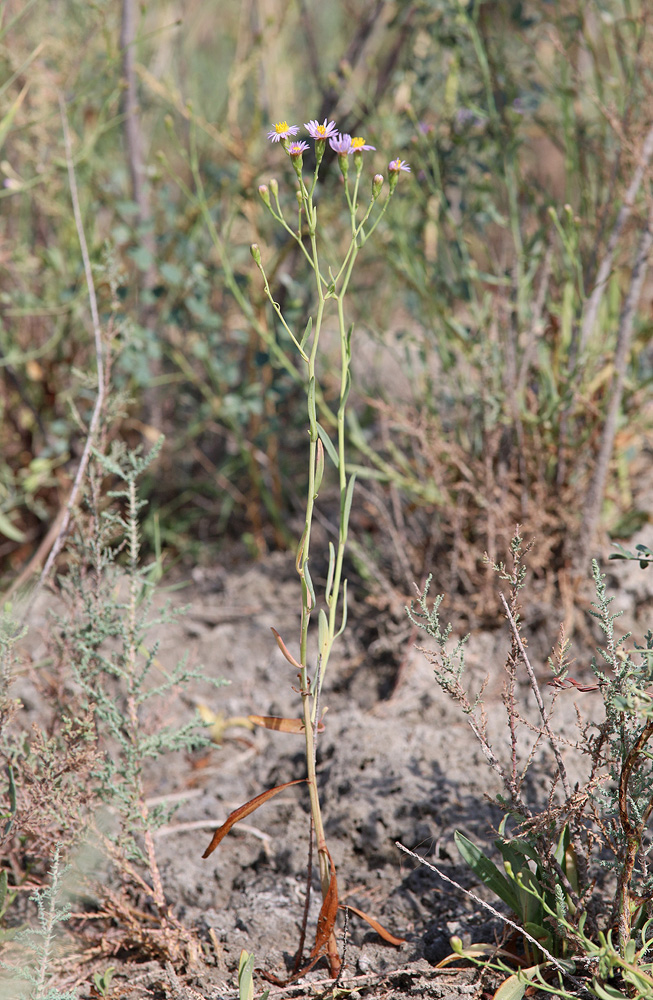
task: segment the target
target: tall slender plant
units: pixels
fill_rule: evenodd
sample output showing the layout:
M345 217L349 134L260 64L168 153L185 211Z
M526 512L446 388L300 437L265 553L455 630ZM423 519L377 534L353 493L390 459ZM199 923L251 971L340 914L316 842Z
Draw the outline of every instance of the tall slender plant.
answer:
M273 628L281 652L298 673L302 710L300 720L255 718L267 728L304 734L307 779L311 810L311 821L317 847L323 903L309 965L326 952L332 975L337 975L341 964L334 932L338 898L335 868L327 846L316 777L316 740L320 728L319 708L326 670L336 640L344 631L347 620L347 585L343 569L356 474L348 473L346 457L346 406L350 390L353 324L347 324L345 303L358 254L379 224L394 193L401 172L411 172L408 164L397 158L388 163L389 192L379 204L385 178L380 174L373 175L369 200L364 206L359 201L365 154L376 149L362 138L336 132L335 122L325 119L321 125L316 119L304 125L315 146L315 168L310 182L303 178L303 156L310 144L294 139L300 128L282 121L273 126L267 138L282 145L296 174L297 224L288 223L276 179L259 187L259 194L275 220L295 242L311 270L314 283L315 315L309 318L302 333L292 329L270 287L259 246L253 243L250 251L262 277L266 295L288 339L299 356L304 373L308 416L308 482L304 526L295 556L301 591L301 610L298 658L291 653L280 634ZM326 260L319 234L315 191L327 143L337 155L349 217L350 236L339 265ZM329 542L327 579L322 593L318 595L309 567L315 507L325 471L325 452L337 473L340 503L337 546ZM329 408L319 380L321 337L330 306L334 306L339 328L339 389L336 413ZM266 791L235 811L215 834L204 856L208 856L234 824L293 781ZM317 610L318 660L312 664L309 652L309 631Z

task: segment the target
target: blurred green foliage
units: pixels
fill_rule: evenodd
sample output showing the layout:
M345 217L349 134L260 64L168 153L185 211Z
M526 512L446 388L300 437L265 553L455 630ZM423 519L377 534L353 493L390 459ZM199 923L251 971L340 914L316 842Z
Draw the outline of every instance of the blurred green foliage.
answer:
M4 1L0 6L0 168L3 179L0 231L0 552L7 582L28 561L67 497L92 407L92 339L82 267L66 178L57 91L66 98L85 223L104 318L116 311L106 252L120 271L117 324L111 333L112 385L133 399L119 432L130 447L163 431L167 442L156 472L145 485L163 545L195 561L211 557L225 533L259 553L295 537L304 465L288 457L307 440L298 393L303 373L280 358L280 339L247 250L254 238L260 244L273 290L289 318L307 316L310 306L301 255L270 227L256 194L257 185L285 167L264 137L272 121L329 117L375 144L377 170L398 154L412 164L410 191L388 213L388 225L356 280L359 392L350 431L361 479L368 475L368 518L353 518L364 560L402 589L434 558L448 554L441 587L483 599L483 550L494 560L507 546L516 522L539 538L533 561L541 578L570 562L566 540L577 533L608 404L619 315L632 278L632 254L645 205L638 205L622 236L594 334L581 350L579 334L584 308L641 151L653 68L646 4L637 0L548 1L425 0L327 4L209 0L139 5L133 49L146 204L136 201L130 175L121 30L122 4L116 0ZM643 308L637 322L605 510L607 528L625 536L645 520L633 493L650 424L650 319ZM331 169L320 205L321 220L337 222L339 171ZM369 344L385 359L376 377L365 371Z

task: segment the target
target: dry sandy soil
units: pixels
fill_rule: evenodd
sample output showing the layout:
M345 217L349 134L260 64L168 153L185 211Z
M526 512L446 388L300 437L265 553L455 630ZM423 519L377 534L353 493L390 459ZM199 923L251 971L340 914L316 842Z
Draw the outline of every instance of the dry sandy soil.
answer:
M328 710L318 749L318 767L328 843L338 871L340 899L372 914L405 943L399 947L384 943L368 925L352 914L348 921L343 987L364 998L489 996L488 989L475 973L434 968L450 951L449 939L456 933L464 942L493 941L501 929L499 921L395 847L397 841L427 857L464 886L476 888L452 841L456 828L492 849L492 828L502 815L491 800L500 789L458 708L439 690L426 657L417 649L421 639L405 620L384 629L369 626L378 613L372 605L353 602L351 627L331 663L323 701ZM307 792L301 784L287 789L235 827L208 860L201 860L215 827L235 808L267 788L304 776L302 737L229 727L222 744L195 758L181 754L158 765L148 775L151 799L168 796L180 806L156 839L166 895L185 924L196 931L204 955L197 968L178 974L153 961L136 963L127 957L105 958L93 968L117 967L108 996L214 1000L237 996L237 960L242 948L255 953L258 968L286 978L297 948L305 898L309 825ZM178 706L181 719L200 703L228 719L252 714L298 716L293 674L269 631L273 625L292 646L298 623L298 590L292 557L276 555L237 571L198 574L174 599L190 606L183 620L161 631L160 661L170 665L184 652L210 676L230 682L218 689L199 682ZM489 677L485 698L498 753L507 756L508 744L501 698L504 658L509 640L504 627L471 635L467 656L472 690ZM630 564L610 565L619 604L633 621L647 619L653 576ZM560 617L550 608L529 640L532 659L539 676L546 678L546 659L555 640ZM559 699L559 725L573 739L576 702L586 716L599 710L591 695L568 691ZM328 986L326 966L318 965L305 979L284 990L272 985L270 997L317 996ZM40 715L39 692L27 675L16 680L13 694L23 700L26 722ZM36 606L25 650L34 662L40 658L47 596ZM550 760L545 752L536 764L528 791L533 802L547 795ZM89 966L79 972L76 984L80 998L95 997ZM315 872L308 930L314 930L320 902ZM525 714L533 712L532 695L525 679L518 694ZM584 676L590 661L580 652L575 675ZM257 974L256 995L267 985ZM344 930L341 921L337 932L342 949Z

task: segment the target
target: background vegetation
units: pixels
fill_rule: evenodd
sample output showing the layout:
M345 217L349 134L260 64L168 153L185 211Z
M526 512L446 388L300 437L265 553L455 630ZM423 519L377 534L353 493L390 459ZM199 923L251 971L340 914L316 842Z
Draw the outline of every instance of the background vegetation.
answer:
M145 540L190 563L212 558L226 538L241 539L252 554L288 544L298 517L303 473L279 440L303 442L295 362L280 360L278 332L247 250L258 239L276 297L291 316L308 312L301 255L272 229L255 191L279 166L264 136L272 120L335 117L339 127L411 161L411 190L393 209L356 289L358 398L350 428L368 515L355 514L361 567L403 591L436 560L467 610L484 608L487 574L481 555L505 552L516 521L537 538L536 574L550 582L569 572L580 544L583 570L598 527L626 537L646 519L634 493L649 433L650 325L642 252L647 215L651 57L646 4L616 1L463 3L441 0L319 5L285 2L151 4L12 2L2 3L2 368L0 510L5 587L23 569L67 502L94 398L87 380L94 366L86 289L66 174L58 93L66 102L83 217L98 288L106 348L113 352L111 382L130 402L113 432L131 444L166 434L161 460L143 488L151 502ZM341 211L328 192L340 183L333 168L321 200L322 219ZM380 547L372 523L395 543ZM389 260L395 278L374 280ZM615 399L614 427L605 429Z

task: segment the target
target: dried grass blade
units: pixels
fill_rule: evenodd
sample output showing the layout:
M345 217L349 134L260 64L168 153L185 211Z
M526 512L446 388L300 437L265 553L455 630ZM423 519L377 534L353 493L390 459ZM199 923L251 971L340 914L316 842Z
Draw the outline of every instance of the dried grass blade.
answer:
M349 903L341 904L341 908L350 910L369 924L383 940L393 945L399 946L405 943L406 939L394 936L386 929L372 916L354 906Z
M251 715L248 718L250 722L257 726L270 730L301 735L305 732L304 720L278 717ZM322 733L325 729L324 723L318 722L318 732Z
M284 789L299 783L303 783L307 779L297 779L271 788L260 794L232 812L224 823L216 830L208 847L201 857L205 859L209 856L237 822L249 815L259 807Z

